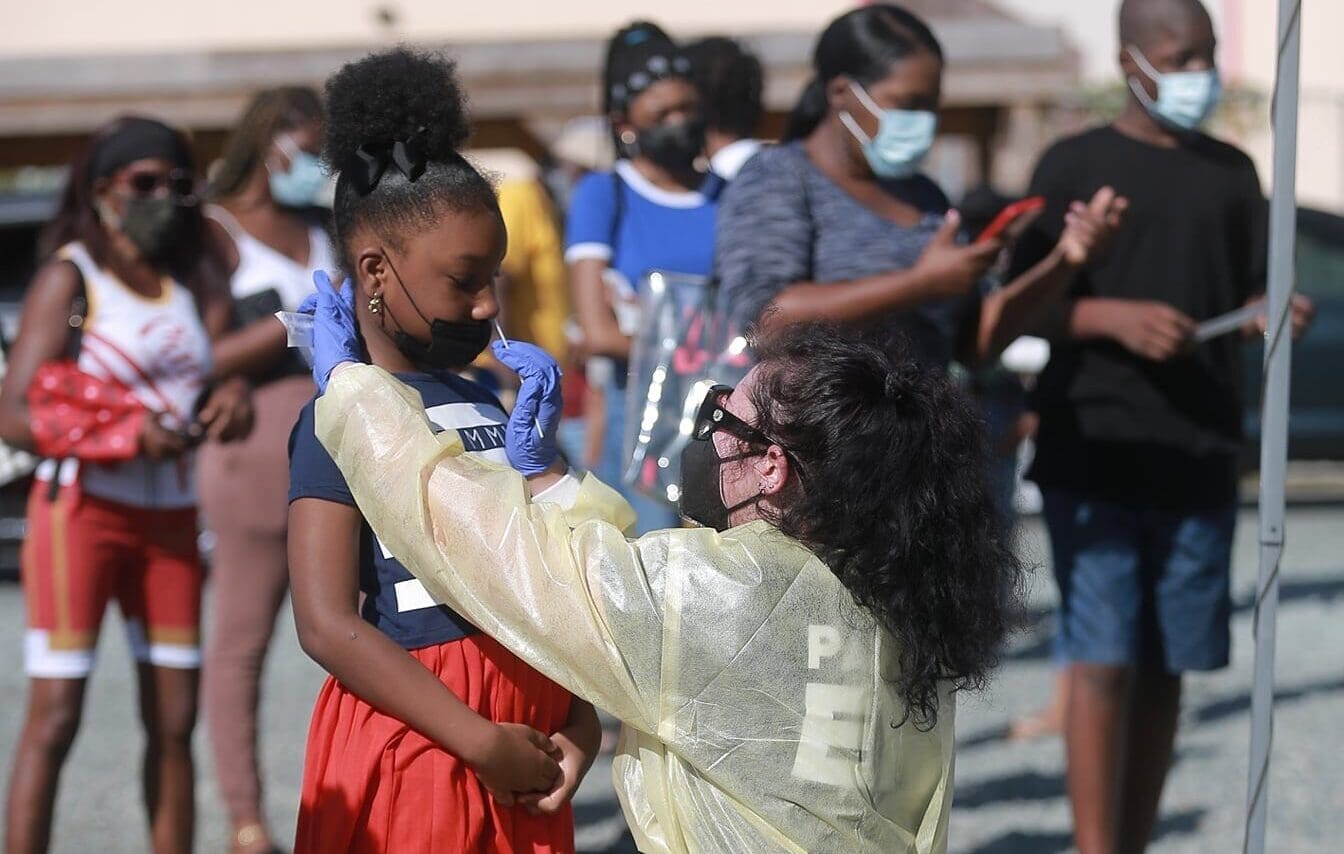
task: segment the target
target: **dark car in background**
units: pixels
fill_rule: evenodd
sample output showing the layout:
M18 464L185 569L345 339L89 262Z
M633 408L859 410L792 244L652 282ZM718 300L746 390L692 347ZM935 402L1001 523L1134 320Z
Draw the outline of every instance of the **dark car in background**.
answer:
M37 264L37 239L42 226L54 213L57 201L55 193L0 193L0 343L7 349L17 332L24 293ZM0 482L0 578L17 576L20 549L26 530L26 503L30 477L25 475Z
M1307 334L1295 344L1292 355L1288 454L1291 459L1344 460L1344 217L1312 209L1299 208L1296 265L1297 290L1316 302L1316 320ZM1260 406L1264 349L1262 340L1245 346L1245 431L1248 438L1244 458L1247 468L1258 467L1258 442L1260 435Z
M23 297L28 283L37 265L37 239L42 228L55 212L58 200L56 193L0 193L0 330L6 343L12 342L17 329Z

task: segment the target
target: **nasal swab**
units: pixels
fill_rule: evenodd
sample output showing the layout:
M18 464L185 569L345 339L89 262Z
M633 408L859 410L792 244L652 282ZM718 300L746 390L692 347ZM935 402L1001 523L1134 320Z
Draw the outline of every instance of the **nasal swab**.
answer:
M496 332L504 348L509 349L510 345L508 340L503 331L497 319L494 317L493 321ZM545 438L545 433L538 419L534 418L534 422L539 438Z

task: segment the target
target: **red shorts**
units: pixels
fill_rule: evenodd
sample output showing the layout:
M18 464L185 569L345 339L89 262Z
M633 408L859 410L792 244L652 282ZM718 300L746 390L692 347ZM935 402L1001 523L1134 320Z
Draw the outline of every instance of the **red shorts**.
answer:
M26 603L25 668L30 676L42 678L85 678L91 673L99 629L109 600L115 598L125 619L129 644L137 661L165 667L192 669L200 667L199 631L203 569L197 545L197 520L195 508L161 509L138 508L83 494L76 485L63 487L52 501L49 482L36 481L30 494L27 515L28 530L20 558Z
M413 854L485 852L574 852L573 810L568 806L555 815L532 816L522 807L502 807L490 798L467 765L402 722L381 713L329 677L317 698L308 738L294 854L341 852ZM493 721L527 724L549 735L566 724L571 694L531 668L489 636L481 635L409 651L472 710Z

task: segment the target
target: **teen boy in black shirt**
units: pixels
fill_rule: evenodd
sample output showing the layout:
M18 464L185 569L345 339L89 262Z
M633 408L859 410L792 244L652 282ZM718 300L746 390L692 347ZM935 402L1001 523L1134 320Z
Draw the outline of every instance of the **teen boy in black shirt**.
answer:
M1042 488L1061 600L1061 641L1072 672L1065 728L1069 787L1078 847L1082 853L1142 850L1148 841L1172 754L1183 671L1221 668L1228 663L1230 557L1236 509L1236 460L1241 437L1240 341L1235 333L1197 345L1190 339L1196 323L1243 306L1264 289L1267 211L1253 164L1242 151L1196 130L1218 102L1212 21L1198 0L1125 0L1120 11L1121 67L1131 91L1124 113L1113 123L1061 141L1044 154L1030 192L1046 196L1049 207L1015 249L1014 268L1027 269L1053 246L1067 204L1108 184L1130 201L1127 216L1107 255L1077 277L1063 335L1039 381L1037 403L1041 420L1032 477ZM1311 304L1298 300L1295 322L1306 323Z

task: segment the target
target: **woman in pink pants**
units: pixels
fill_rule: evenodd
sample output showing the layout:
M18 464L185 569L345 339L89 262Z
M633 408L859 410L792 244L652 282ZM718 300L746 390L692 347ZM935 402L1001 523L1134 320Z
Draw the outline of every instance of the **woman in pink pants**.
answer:
M257 717L262 664L287 587L286 534L288 475L287 439L301 409L315 392L305 366L286 345L283 328L269 318L276 310L294 310L311 289L314 270L335 270L327 233L315 205L328 184L317 158L325 117L318 93L306 88L288 87L260 92L246 109L228 144L211 190L215 203L206 211L231 272L236 331L215 345L217 369L248 377L255 386L256 427L247 441L204 451L200 458L201 505L215 540L211 578L212 602L204 673L204 702L219 785L231 822L233 852L265 852L275 850L264 821L257 746Z

